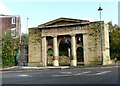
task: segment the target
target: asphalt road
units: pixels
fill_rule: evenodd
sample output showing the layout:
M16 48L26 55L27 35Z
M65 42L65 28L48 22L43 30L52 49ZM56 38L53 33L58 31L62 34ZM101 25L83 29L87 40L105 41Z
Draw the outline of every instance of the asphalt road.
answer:
M111 66L109 67L95 67L79 68L80 67L76 68L62 69L51 69L35 70L26 70L22 71L24 70L18 71L3 71L2 76L2 84L117 84L119 83L120 85L119 80L118 76L119 78L120 76L120 71L118 71L119 66Z

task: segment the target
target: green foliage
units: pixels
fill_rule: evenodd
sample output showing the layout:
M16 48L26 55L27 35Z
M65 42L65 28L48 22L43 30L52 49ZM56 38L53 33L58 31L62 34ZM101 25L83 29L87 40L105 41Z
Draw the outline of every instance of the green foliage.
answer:
M2 53L0 53L0 68L2 68ZM2 51L2 50L1 49L1 51Z
M13 37L11 35L11 31L9 30L5 32L7 33L3 35L2 38L2 67L7 67L15 65L14 64L14 52L16 49L17 51L19 47L18 46L16 43L18 43L18 39L16 42L14 38L13 40Z
M49 48L48 51L48 56L53 56L53 49Z
M59 47L59 55L62 56L68 56L68 49L70 45L65 43L61 43Z
M112 22L109 22L110 30L110 34L109 32L110 38L110 53L111 59L118 58L116 59L120 59L120 27L119 27L116 25L114 25L113 27Z
M21 45L27 45L28 43L28 34L22 34L21 39Z

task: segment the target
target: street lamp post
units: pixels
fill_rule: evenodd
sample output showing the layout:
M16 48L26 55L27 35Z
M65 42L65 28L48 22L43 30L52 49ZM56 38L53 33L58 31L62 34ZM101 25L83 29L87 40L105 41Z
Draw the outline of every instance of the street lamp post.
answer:
M100 7L102 6L99 6L98 10L100 13L100 42L101 52L102 64L103 65L104 64L103 53L102 40L102 26L101 15L101 11L104 10Z
M28 22L29 18L27 18L27 22L26 31L26 35L28 32Z

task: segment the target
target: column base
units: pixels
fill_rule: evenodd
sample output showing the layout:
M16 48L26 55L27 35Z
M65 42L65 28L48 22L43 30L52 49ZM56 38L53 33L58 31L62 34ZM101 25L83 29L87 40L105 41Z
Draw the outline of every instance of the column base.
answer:
M114 63L110 60L106 61L103 61L105 62L101 65L110 65Z
M77 60L71 60L71 66L77 66Z
M54 60L53 62L53 66L59 66L59 64L58 60Z

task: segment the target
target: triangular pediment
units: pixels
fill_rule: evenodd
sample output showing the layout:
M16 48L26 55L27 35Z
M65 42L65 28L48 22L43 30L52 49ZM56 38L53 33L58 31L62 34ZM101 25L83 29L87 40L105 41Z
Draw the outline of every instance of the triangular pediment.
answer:
M69 18L65 18L61 17L63 18L59 18L48 22L40 25L37 27L43 27L52 26L63 25L72 24L85 23L90 21L86 20L82 20Z

